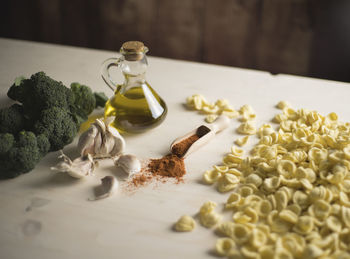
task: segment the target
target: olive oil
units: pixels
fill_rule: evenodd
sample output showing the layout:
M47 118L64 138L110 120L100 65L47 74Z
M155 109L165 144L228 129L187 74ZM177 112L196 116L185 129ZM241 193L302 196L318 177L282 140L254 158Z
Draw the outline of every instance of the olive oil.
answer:
M137 133L141 132L157 126L165 119L167 112L167 108L165 103L146 81L140 85L127 88L124 92L122 86L119 86L114 95L106 104L105 109L105 117L116 116L111 125L117 128L120 132Z
M122 55L120 58L112 58L108 59L103 63L101 71L102 77L108 86L114 91L114 95L107 102L105 106L105 117L116 116L111 125L121 132L136 133L142 132L152 128L160 124L165 119L167 112L167 108L165 103L152 87L148 83L145 78L146 71L148 66L146 55L148 48L142 42L134 41L124 42L120 51ZM124 83L119 85L113 82L109 73L109 68L113 66L119 67L124 76Z

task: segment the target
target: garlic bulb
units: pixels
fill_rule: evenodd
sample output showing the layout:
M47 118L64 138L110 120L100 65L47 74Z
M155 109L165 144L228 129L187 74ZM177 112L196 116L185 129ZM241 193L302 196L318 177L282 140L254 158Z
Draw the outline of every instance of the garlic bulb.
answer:
M78 143L78 149L81 155L91 154L95 158L114 157L122 153L125 147L125 142L123 137L119 133L116 129L100 120L101 119L96 119L96 121L92 124L89 129L80 136Z
M102 199L111 196L118 187L119 183L115 177L111 176L105 176L105 177L101 179L101 186L100 186L96 189L96 193L94 198L89 198L90 202L91 201Z
M129 154L125 155L122 155L116 160L114 162L117 167L120 167L130 176L136 173L140 172L141 168L141 163L137 157L133 155Z
M86 176L91 175L93 171L96 167L97 165L93 160L91 155L89 154L85 156L81 157L78 158L72 161L69 157L67 157L61 150L61 156L60 154L59 158L63 158L64 160L58 163L55 167L51 167L51 170L55 170L60 172L64 172L75 178L82 178Z

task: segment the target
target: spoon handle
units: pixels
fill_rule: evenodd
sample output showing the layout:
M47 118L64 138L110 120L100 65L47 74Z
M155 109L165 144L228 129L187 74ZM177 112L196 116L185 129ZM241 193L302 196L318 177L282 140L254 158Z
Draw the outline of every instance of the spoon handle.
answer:
M229 126L230 120L227 116L222 115L218 117L213 123L209 125L210 128L215 134L225 129Z

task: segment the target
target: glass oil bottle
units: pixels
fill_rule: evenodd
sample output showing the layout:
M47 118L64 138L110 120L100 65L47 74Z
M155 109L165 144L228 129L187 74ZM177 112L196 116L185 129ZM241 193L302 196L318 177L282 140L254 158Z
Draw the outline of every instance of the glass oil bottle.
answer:
M102 77L108 86L114 91L114 95L108 100L105 106L105 117L115 116L115 118L111 125L123 133L140 133L157 126L165 119L167 112L167 106L160 96L156 92L145 79L146 70L148 65L146 55L148 48L142 42L134 41L124 42L120 51L122 55L120 58L111 58L106 60L103 64L101 71ZM120 85L115 84L112 80L109 74L109 67L116 66L121 69L124 76L124 83Z

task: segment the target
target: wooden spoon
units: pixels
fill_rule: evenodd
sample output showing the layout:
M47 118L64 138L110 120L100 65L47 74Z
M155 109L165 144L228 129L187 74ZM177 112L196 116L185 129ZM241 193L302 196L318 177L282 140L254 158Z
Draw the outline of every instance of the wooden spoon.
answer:
M173 147L181 142L194 135L196 135L199 137L185 152L181 157L185 158L190 154L194 152L206 144L215 137L216 134L221 131L228 127L230 120L227 116L221 115L211 124L209 125L202 125L191 131L183 136L180 137L174 140L170 147L170 150L173 151Z

